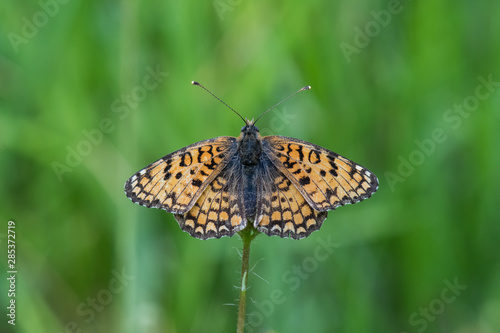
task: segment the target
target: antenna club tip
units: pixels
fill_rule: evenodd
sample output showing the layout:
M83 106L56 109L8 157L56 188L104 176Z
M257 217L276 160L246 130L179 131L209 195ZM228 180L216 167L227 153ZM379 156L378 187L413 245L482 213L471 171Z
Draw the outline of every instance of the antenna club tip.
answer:
M302 90L308 90L312 89L312 87L308 85L308 86L303 87Z
M201 84L199 82L195 81L191 81L191 84L194 85L201 86Z

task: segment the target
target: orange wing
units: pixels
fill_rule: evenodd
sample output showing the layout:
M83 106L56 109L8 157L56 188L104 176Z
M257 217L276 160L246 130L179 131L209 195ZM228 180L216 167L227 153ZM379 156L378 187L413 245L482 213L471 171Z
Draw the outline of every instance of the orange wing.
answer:
M125 183L125 193L135 203L148 207L160 208L172 213L183 214L190 210L208 185L226 166L236 151L236 137L218 137L196 143L169 154L136 173Z
M339 206L355 203L370 197L378 189L378 180L376 176L365 168L333 152L319 146L301 140L279 136L267 136L262 138L263 144L263 151L277 168L291 181L313 209L317 211L333 210Z
M175 214L174 216L180 225L181 229L189 233L194 237L202 239L215 238L219 238L223 236L231 236L246 227L247 223L243 201L243 196L240 178L240 172L234 160L225 167L225 168L206 188L202 194L198 199L190 211L185 214Z
M258 200L257 213L255 218L254 227L260 231L270 236L275 235L285 238L289 237L296 239L307 237L312 232L319 229L327 216L327 212L321 212L314 210L294 184L266 158L263 159L261 174L257 177L258 181Z

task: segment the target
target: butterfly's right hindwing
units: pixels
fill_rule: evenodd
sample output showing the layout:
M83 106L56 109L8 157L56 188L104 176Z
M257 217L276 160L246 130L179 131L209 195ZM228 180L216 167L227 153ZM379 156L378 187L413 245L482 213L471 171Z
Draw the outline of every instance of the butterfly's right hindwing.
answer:
M327 216L327 212L323 212L317 211L312 208L298 189L288 178L265 157L257 178L258 186L258 198L257 213L254 224L255 228L264 233L270 236L275 235L284 238L289 238L300 239L308 236L314 231L319 229Z
M160 208L175 214L183 214L190 210L206 188L225 167L237 150L236 137L218 137L198 142L167 155L133 175L125 184L125 193L132 201L147 207Z

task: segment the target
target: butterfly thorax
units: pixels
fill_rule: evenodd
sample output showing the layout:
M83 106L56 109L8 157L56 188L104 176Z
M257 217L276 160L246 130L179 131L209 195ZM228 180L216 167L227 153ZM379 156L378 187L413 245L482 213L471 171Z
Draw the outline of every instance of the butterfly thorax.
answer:
M262 151L261 141L259 131L257 127L253 125L247 125L242 128L240 136L238 138L238 151L242 164L246 166L255 166L259 164L260 158Z

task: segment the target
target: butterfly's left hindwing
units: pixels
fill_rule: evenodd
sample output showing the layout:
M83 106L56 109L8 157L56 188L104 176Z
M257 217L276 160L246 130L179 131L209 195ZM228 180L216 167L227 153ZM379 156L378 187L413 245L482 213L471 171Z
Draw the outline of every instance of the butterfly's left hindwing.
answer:
M136 173L125 183L125 192L132 201L144 206L160 208L172 213L183 214L190 210L206 188L224 168L231 159L232 155L236 152L236 137L218 137L196 143L169 154Z
M223 236L231 236L246 227L247 223L243 200L242 182L240 177L241 173L238 159L232 159L229 163L206 188L196 202L190 211L184 214L176 214L174 215L182 230L186 231L194 237L202 239L215 238L219 238Z
M333 152L319 146L297 139L279 136L267 136L262 138L263 152L272 162L297 188L314 210L321 211L333 210L338 206L355 203L370 197L378 189L378 180L375 175L365 168Z

